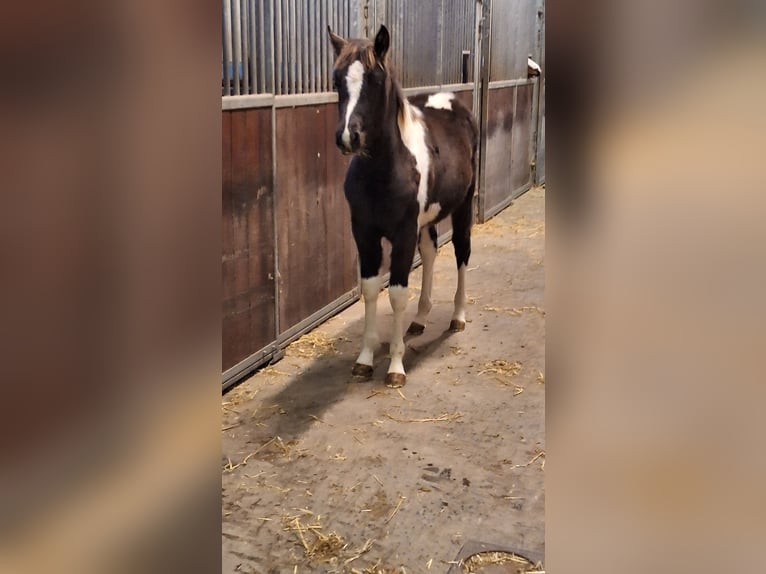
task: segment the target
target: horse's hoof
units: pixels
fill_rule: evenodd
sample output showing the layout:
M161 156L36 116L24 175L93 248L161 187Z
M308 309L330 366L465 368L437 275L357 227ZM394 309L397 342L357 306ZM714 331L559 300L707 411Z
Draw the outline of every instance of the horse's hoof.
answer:
M392 388L398 388L403 387L406 383L406 375L399 373L387 373L385 380L385 386Z
M460 320L452 319L449 326L449 331L454 332L460 332L465 330L465 322Z
M416 322L412 322L407 330L407 334L414 335L420 335L424 333L425 326Z
M355 364L352 370L352 376L358 377L366 379L370 379L373 374L373 367L369 365L365 365L360 363L355 363Z

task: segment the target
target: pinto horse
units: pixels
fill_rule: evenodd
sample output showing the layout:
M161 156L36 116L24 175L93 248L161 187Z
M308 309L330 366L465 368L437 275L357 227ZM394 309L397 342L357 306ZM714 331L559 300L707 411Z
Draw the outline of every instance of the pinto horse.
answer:
M378 342L376 321L377 301L385 272L382 239L391 243L389 297L393 312L393 326L390 344L390 363L385 382L388 386L399 387L405 384L403 315L408 301L408 279L417 245L423 264L422 286L416 315L407 332L416 336L423 333L430 310L434 260L437 252L436 223L450 215L452 219L452 236L458 271L458 279L450 331L462 331L465 327L465 274L471 251L470 237L476 176L478 130L471 111L459 102L453 93L442 93L407 99L395 79L387 56L391 38L386 27L382 25L373 42L366 39L345 39L328 30L335 55L333 74L338 97L339 122L336 132L336 144L344 154L354 154L345 178L344 190L350 209L353 236L358 250L361 270L361 289L365 307L365 323L362 349L352 370L353 375L365 378L372 377L374 352Z

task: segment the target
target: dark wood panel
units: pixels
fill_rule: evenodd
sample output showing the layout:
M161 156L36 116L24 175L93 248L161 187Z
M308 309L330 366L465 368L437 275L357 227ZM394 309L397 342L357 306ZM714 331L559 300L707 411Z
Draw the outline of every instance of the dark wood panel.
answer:
M486 188L483 190L485 213L511 196L512 192L511 177L511 165L512 131L514 123L513 108L515 87L509 87L490 90L488 96L488 120L484 183Z
M516 110L514 116L512 154L512 183L514 192L528 184L531 178L530 156L532 131L532 99L534 86L530 85L524 85L517 88Z
M358 283L357 252L351 229L350 212L344 195L343 188L346 172L350 162L350 157L342 155L335 145L335 140L334 136L338 120L336 105L327 105L324 111L326 135L325 144L325 156L327 168L326 186L332 194L334 203L333 213L335 218L334 233L331 237L331 245L338 258L336 269L337 273L335 290L345 293L354 288Z
M224 370L236 364L276 340L274 277L274 230L273 221L274 195L271 135L271 109L250 109L223 113L223 238L222 261L223 283L223 326L222 365Z
M456 98L470 110L474 109L473 108L473 91L460 91L456 93Z
M342 188L342 184L348 162L334 146L334 132L337 119L337 107L333 104L277 109L277 169L279 240L280 327L283 332L301 321L355 287L356 276L348 210Z

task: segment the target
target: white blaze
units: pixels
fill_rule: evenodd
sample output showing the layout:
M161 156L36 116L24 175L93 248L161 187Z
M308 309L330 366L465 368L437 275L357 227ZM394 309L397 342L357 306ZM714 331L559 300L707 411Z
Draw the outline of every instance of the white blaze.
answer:
M345 122L345 127L342 136L342 141L347 148L350 148L350 134L348 126L349 121L354 109L358 102L363 85L364 73L364 68L362 63L358 60L349 66L346 77L346 83L349 96L346 109Z
M425 105L427 107L438 109L452 110L452 101L455 97L455 93L443 92L439 92L441 93L434 94L429 97Z

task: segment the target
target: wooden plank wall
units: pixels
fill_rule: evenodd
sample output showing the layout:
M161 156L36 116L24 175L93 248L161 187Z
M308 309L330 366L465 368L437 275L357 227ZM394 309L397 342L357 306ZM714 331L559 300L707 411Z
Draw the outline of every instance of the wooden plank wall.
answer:
M234 111L224 111L222 118L222 159L223 165L222 198L223 226L222 249L223 316L222 369L226 370L272 343L276 340L275 288L274 283L274 227L273 223L274 197L270 109L249 109Z
M290 108L281 108L276 110L277 152L277 187L279 191L277 203L279 255L280 329L284 332L356 287L357 283L356 251L351 232L349 211L343 192L343 183L349 160L349 156L343 156L335 146L335 132L337 120L337 107L334 103Z

